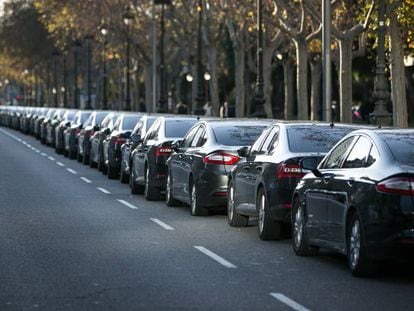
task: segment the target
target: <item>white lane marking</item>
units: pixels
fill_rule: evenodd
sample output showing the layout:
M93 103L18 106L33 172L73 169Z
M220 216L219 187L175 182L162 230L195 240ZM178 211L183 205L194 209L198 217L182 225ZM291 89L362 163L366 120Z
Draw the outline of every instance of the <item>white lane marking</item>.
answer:
M296 302L284 295L280 293L270 293L271 296L283 303L287 305L294 310L301 311L310 311L310 310Z
M156 218L150 218L150 220L157 224L166 230L175 230L175 229L167 224Z
M80 179L87 183L91 183L93 182L85 177L80 177Z
M219 263L225 267L230 268L236 268L238 267L234 265L228 261L214 253L202 246L195 246L193 247L208 256Z
M29 144L25 145L29 148L33 147Z
M77 174L77 172L75 170L68 168L66 170L71 173L73 174Z
M124 200L118 199L117 200L118 202L128 207L129 208L133 209L137 209L139 208L134 205Z
M112 193L104 188L98 187L97 186L97 190L98 190L106 194L110 194Z
M36 149L35 152L37 153L41 153L39 152L41 151Z
M57 162L57 166L58 165L62 167L65 166L63 163L59 162Z
M48 155L45 153L41 153L42 156L46 157Z
M32 147L31 146L31 150L36 151L36 148Z
M50 156L47 158L51 160L51 161L55 161L55 158L54 158Z

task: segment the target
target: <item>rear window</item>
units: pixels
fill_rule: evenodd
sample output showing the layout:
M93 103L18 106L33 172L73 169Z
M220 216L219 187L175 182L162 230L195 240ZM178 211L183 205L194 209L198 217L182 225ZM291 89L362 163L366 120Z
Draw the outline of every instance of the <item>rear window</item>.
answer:
M167 138L170 137L184 137L187 132L197 121L196 119L192 120L166 120L165 123L165 135Z
M249 146L253 144L253 143L259 136L263 131L266 126L257 126L259 125L251 126L247 126L233 125L231 126L227 125L225 126L220 126L213 129L216 138L216 142L219 144L229 146Z
M389 147L397 162L407 165L414 166L414 137L412 133L407 133L401 134L403 133L386 134L384 133L381 137Z
M326 153L343 137L357 128L346 128L336 127L332 128L328 127L308 127L305 126L301 127L288 127L287 131L289 146L290 151L299 153L302 152L311 152Z
M81 123L83 123L88 119L91 114L91 112L85 112L87 113L82 113L81 116Z
M140 117L138 116L125 116L123 122L122 126L122 130L133 130L133 129L139 120Z
M96 116L95 122L96 124L100 124L107 115L109 113L103 112L105 113L97 113Z

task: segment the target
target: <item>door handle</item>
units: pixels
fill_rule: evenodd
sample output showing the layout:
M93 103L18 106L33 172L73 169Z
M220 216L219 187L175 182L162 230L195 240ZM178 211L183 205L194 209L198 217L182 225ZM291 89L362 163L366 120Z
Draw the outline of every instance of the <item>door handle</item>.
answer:
M326 175L328 176L324 176L323 179L325 183L327 183L333 179L333 175Z
M353 178L351 177L347 182L348 186L351 187L353 186L355 182L355 178Z
M255 166L256 170L261 172L263 169L263 167L261 166L256 166L256 168Z
M247 167L245 167L242 169L246 172L250 171L250 168L246 166Z

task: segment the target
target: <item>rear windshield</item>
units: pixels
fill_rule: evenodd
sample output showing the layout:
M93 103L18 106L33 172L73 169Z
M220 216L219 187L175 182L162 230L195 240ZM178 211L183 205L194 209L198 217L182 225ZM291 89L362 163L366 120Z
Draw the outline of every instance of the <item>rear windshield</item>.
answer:
M254 125L256 126L230 125L226 125L224 126L220 126L213 129L216 138L216 142L219 144L229 146L249 146L253 144L253 143L262 132L266 126Z
M196 119L192 120L166 120L165 123L165 135L167 138L170 137L175 137L179 138L184 137L187 132L197 121Z
M336 127L332 128L328 127L314 127L304 126L302 127L288 127L287 131L289 146L290 151L299 153L302 152L310 152L325 153L329 151L339 140L347 134L356 129L357 128L347 128Z
M414 166L414 137L412 133L401 133L387 134L383 133L382 138L389 147L397 162L407 165Z
M81 122L82 124L88 119L91 114L91 112L85 112L81 114Z
M122 130L131 130L131 132L139 120L140 117L138 116L125 116L123 122L122 126Z
M102 113L97 113L95 121L96 124L100 124L105 117L106 117L108 113L104 112Z

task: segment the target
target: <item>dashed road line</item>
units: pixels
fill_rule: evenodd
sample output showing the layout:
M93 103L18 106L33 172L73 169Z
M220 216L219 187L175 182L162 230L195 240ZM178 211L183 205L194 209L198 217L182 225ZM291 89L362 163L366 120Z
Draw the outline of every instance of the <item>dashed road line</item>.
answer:
M112 193L104 188L98 187L97 186L97 190L98 190L106 194L110 194Z
M85 177L80 177L80 179L87 183L91 183L93 182Z
M42 156L46 157L48 155L45 153L41 153Z
M65 166L62 162L56 162L56 164L62 167Z
M71 173L75 175L76 174L78 173L74 170L69 168L66 169L66 170Z
M288 297L281 293L270 293L270 295L279 301L283 303L288 306L294 310L299 311L309 311L311 310L301 305Z
M56 159L50 156L47 158L52 161L56 161L54 160Z
M236 268L238 267L218 255L214 253L206 248L202 246L195 246L193 247L208 256L222 265L227 268Z
M40 150L36 149L35 151L36 153L40 153Z
M171 230L169 231L175 230L175 229L162 221L156 218L150 218L150 220L157 224L166 230Z
M131 209L138 209L138 207L124 200L118 199L117 200L118 202L122 204Z

